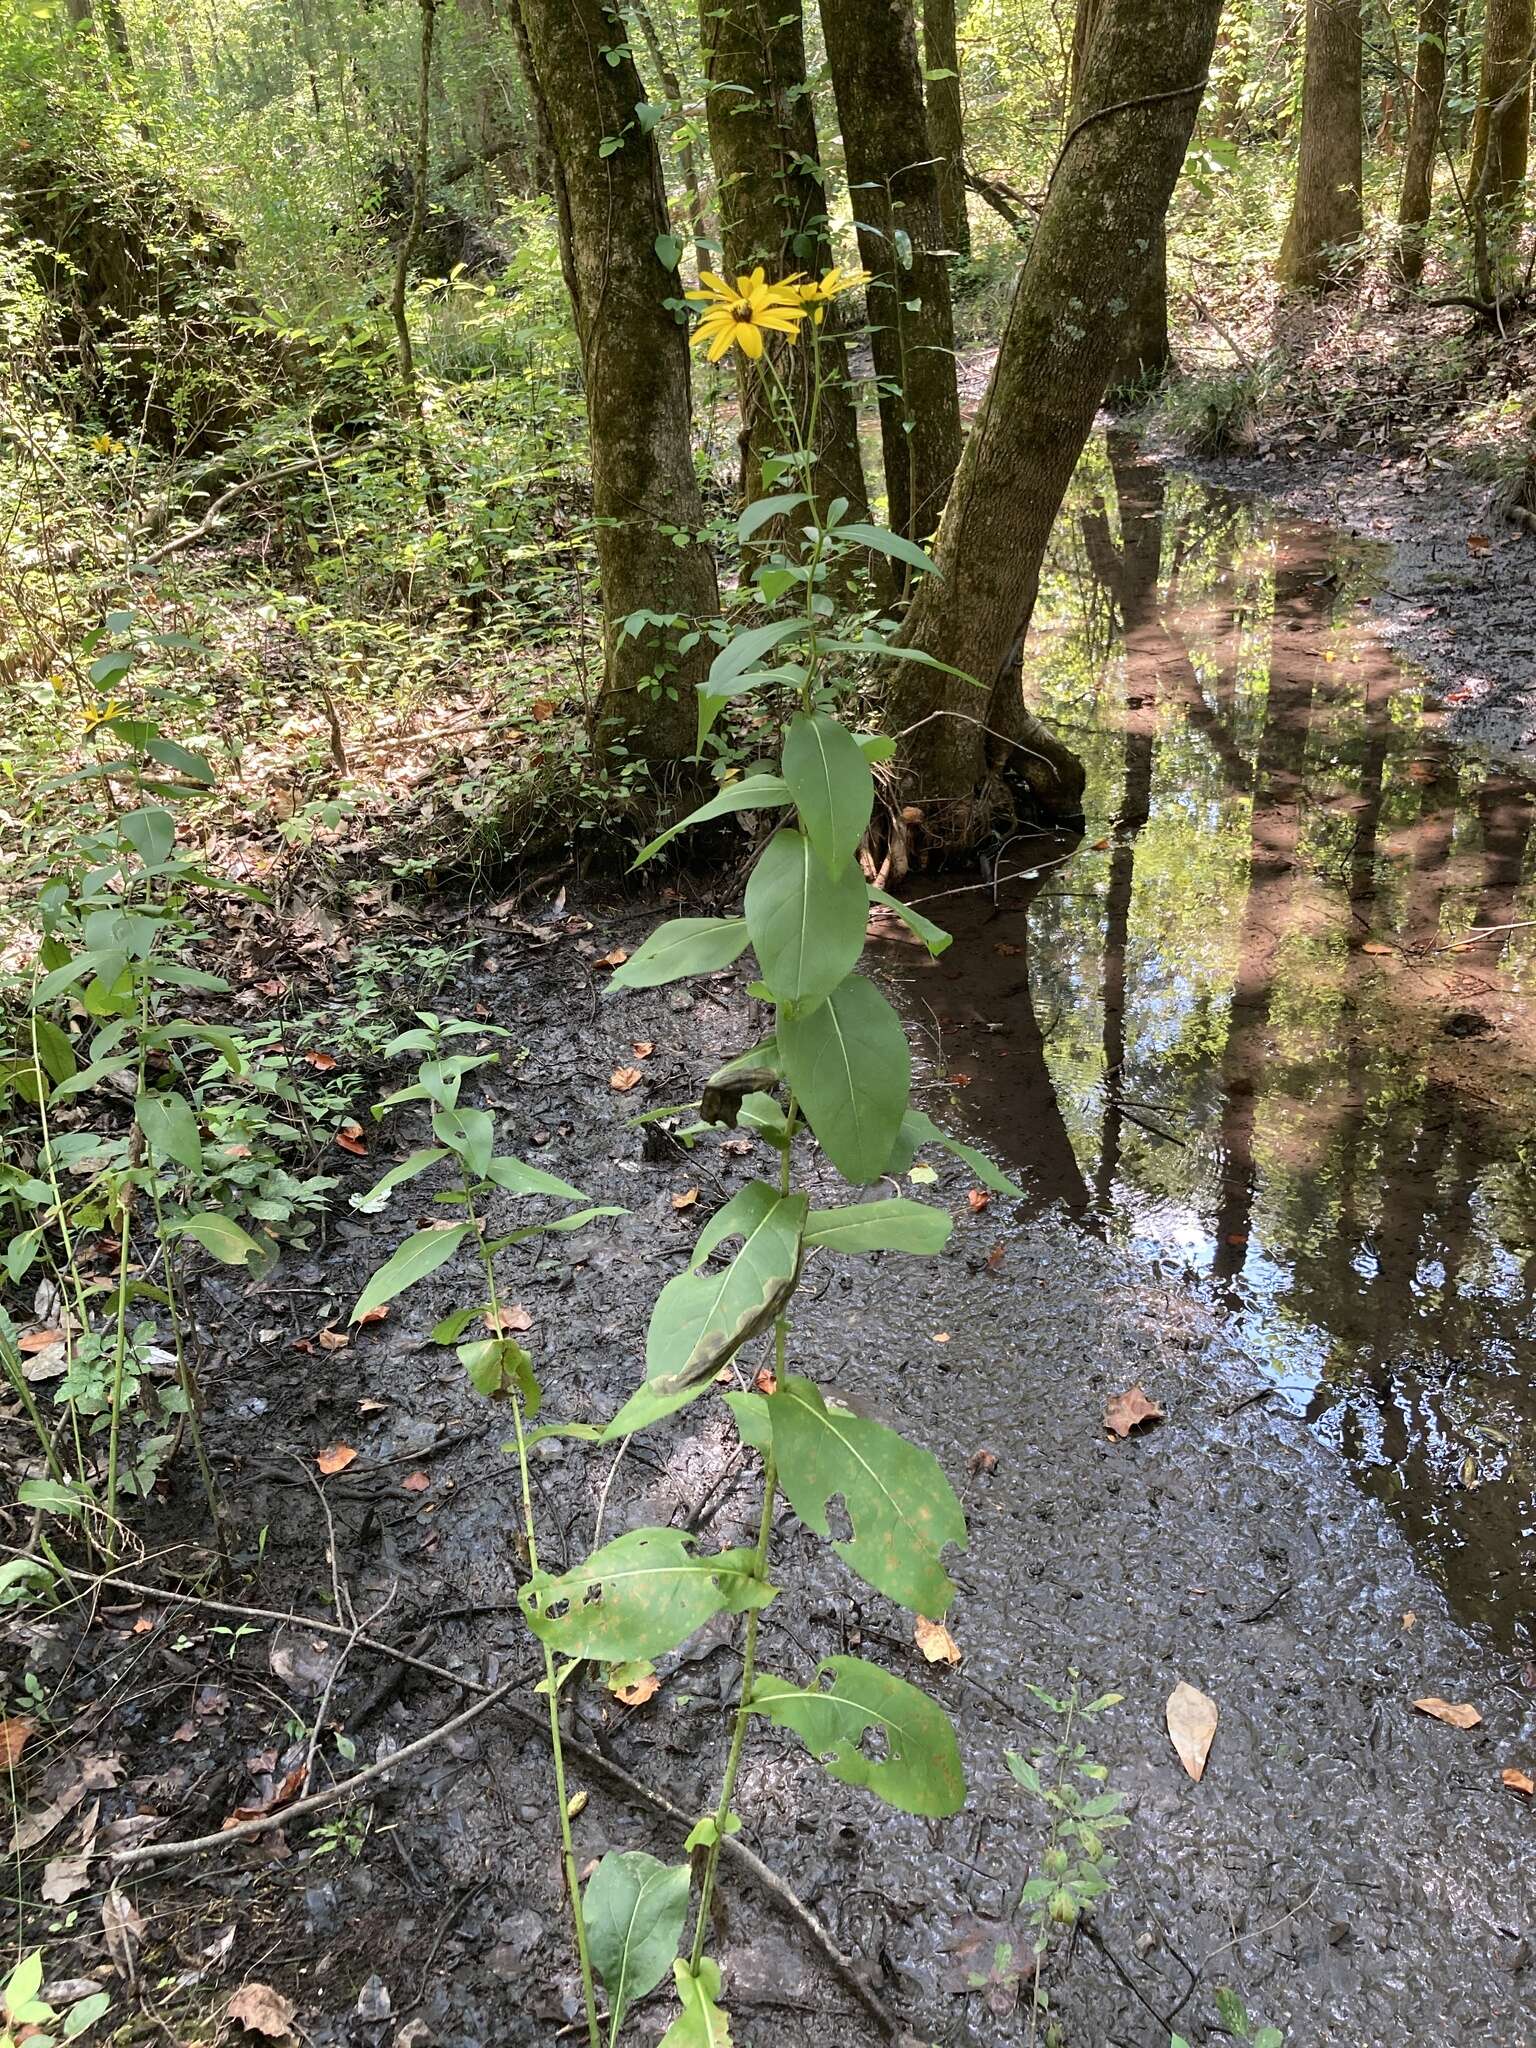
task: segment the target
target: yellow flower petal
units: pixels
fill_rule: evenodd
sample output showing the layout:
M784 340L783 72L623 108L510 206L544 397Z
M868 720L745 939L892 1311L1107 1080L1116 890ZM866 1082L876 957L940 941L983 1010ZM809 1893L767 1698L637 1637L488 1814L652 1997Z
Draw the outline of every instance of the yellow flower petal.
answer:
M700 284L716 295L727 298L734 296L730 288L718 274L700 270Z
M761 328L749 322L741 322L736 325L734 340L748 357L755 360L762 357L764 350L763 334Z
M706 356L711 363L718 362L731 347L735 338L734 323L723 327L711 339Z

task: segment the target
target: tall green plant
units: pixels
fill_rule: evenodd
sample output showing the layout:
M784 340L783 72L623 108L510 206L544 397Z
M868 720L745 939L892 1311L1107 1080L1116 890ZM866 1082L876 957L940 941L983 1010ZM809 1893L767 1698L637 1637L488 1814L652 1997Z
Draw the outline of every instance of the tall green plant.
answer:
M644 1380L603 1429L568 1425L568 1432L615 1444L705 1398L745 1345L772 1332L772 1376L723 1395L742 1440L761 1459L762 1497L753 1546L707 1553L676 1528L631 1529L560 1574L534 1573L520 1596L531 1627L561 1657L612 1666L665 1655L720 1612L744 1615L742 1679L719 1796L688 1839L699 1869L687 1959L676 1955L688 1913L689 1869L632 1852L605 1856L588 1882L582 1909L592 1960L609 1993L609 2043L618 2040L625 2010L673 1970L682 2007L663 2048L726 2040L719 1968L705 1953L722 1841L739 1824L731 1810L747 1736L755 1719L793 1732L832 1775L915 1815L955 1813L966 1790L955 1732L943 1710L917 1687L865 1659L833 1655L804 1676L767 1672L758 1662L760 1619L778 1591L770 1576L774 1505L780 1492L805 1527L830 1540L830 1504L841 1499L851 1531L831 1548L868 1585L923 1617L941 1617L955 1594L944 1556L967 1539L961 1506L937 1459L880 1422L856 1414L792 1362L790 1312L811 1254L937 1253L953 1227L946 1211L901 1197L814 1208L802 1178L811 1142L854 1190L907 1171L923 1144L947 1145L996 1189L1018 1193L982 1156L948 1138L909 1103L910 1058L900 1017L860 967L872 900L894 909L936 955L950 936L868 883L858 857L875 803L871 764L890 753L890 741L850 725L859 662L887 651L883 635L840 627L839 604L853 557L874 549L921 575L933 569L922 549L831 504L823 515L808 487L815 417L803 440L763 468L771 493L741 514L735 537L757 555L747 594L757 620L726 630L699 698L700 748L729 701L751 693L772 715L781 740L777 762L741 777L642 851L646 861L686 827L735 811L785 814L754 862L739 916L669 920L613 975L613 988L648 988L719 970L751 948L759 971L751 992L774 1005L773 1034L707 1078L700 1103L705 1123L748 1126L778 1154L778 1174L749 1182L705 1225L686 1268L664 1286L649 1320ZM701 335L715 356L736 345L757 367L788 436L797 421L772 351L815 339L821 306L854 279L768 286L760 273L731 284L705 275Z

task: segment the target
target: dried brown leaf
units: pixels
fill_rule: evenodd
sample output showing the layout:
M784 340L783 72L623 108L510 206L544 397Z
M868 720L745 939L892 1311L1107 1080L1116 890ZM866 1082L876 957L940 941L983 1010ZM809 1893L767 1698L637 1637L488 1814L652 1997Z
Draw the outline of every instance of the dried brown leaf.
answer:
M1501 1773L1501 1781L1505 1787L1527 1798L1536 1796L1536 1782L1526 1772L1513 1768L1506 1768Z
M0 1718L0 1768L12 1770L19 1762L27 1742L35 1730L36 1724L33 1719L23 1716Z
M643 1079L641 1069L631 1066L620 1066L614 1070L610 1078L610 1085L615 1091L626 1092L637 1086Z
M1137 1383L1123 1392L1113 1396L1105 1403L1104 1426L1111 1436L1123 1440L1139 1427L1165 1419L1165 1411L1158 1403L1147 1396L1141 1384Z
M1173 1744L1188 1775L1197 1782L1202 1778L1219 1719L1219 1711L1214 1700L1197 1688L1181 1680L1169 1696L1165 1708L1166 1725Z
M357 1458L359 1452L344 1443L338 1442L326 1447L316 1457L315 1462L321 1473L328 1476L344 1470Z
M291 2002L271 1986L261 1983L248 1983L231 1997L226 2008L226 2016L244 2029L275 2039L291 2036L294 2031L295 2008Z
M1413 1705L1418 1711L1445 1724L1466 1730L1480 1725L1483 1719L1481 1712L1470 1704L1449 1702L1436 1696L1427 1696L1414 1700Z
M962 1652L949 1630L941 1623L919 1616L915 1620L913 1641L927 1662L957 1665L961 1662Z

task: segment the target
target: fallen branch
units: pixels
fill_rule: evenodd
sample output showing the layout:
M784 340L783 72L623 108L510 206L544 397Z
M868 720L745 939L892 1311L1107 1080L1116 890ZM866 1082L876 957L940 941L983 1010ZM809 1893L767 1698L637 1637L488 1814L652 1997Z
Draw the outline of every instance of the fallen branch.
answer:
M352 1630L346 1626L288 1611L258 1608L180 1592L117 1576L64 1568L59 1575L82 1586L114 1589L172 1605L179 1604L239 1618L261 1620L346 1638L354 1648L387 1657L478 1696L473 1707L376 1764L323 1791L266 1817L178 1843L148 1844L116 1854L114 1867L162 1861L232 1844L352 1796L356 1789L422 1752L494 1706L502 1706L548 1739L547 1713L511 1696L527 1679L519 1677L493 1689L452 1670ZM722 1839L722 1856L750 1876L783 1913L799 1927L835 1975L885 2035L895 2041L903 2032L898 2021L858 1974L823 1922L773 1870L735 1836ZM688 1833L697 1819L599 1752L568 1737L563 1741L567 1759L619 1787L625 1794Z
M287 475L296 474L319 466L320 457L311 455L248 477L232 485L216 498L198 525L164 543L139 558L141 565L152 565L188 548L209 535L221 519L226 507L243 493Z

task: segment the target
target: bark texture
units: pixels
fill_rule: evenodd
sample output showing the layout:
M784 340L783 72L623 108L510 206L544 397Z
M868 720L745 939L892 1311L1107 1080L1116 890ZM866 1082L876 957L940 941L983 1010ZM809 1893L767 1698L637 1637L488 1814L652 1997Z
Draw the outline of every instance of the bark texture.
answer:
M1447 78L1446 51L1452 13L1452 0L1422 0L1400 196L1398 265L1405 282L1417 283L1422 275L1424 259L1424 230L1431 215L1434 171Z
M1468 186L1481 210L1502 208L1517 198L1526 175L1530 131L1532 46L1536 36L1532 0L1488 0L1478 103L1474 124Z
M1357 241L1363 232L1363 153L1361 0L1307 0L1301 131L1295 197L1278 264L1281 282L1301 289L1321 289L1337 280L1337 249Z
M959 63L955 0L923 0L923 50L928 130L931 152L937 160L941 221L946 247L964 257L971 256L971 240L966 198L963 108Z
M903 631L901 642L981 679L987 693L916 666L899 666L888 721L901 730L927 720L901 743L900 764L910 799L949 808L950 820L929 819L939 841L962 844L977 811L975 796L990 768L1020 770L1046 806L1067 814L1077 810L1085 776L1080 760L1026 711L1012 661L1029 623L1051 526L1118 358L1118 327L1125 311L1125 253L1152 247L1181 166L1205 83L1221 0L1188 0L1171 24L1134 0L1107 0L1084 66L1078 105L1015 291L992 379L964 454L938 544L939 577L923 581Z
M1120 354L1110 382L1110 391L1128 391L1160 379L1171 362L1168 321L1167 288L1166 219L1158 223L1123 321ZM1082 84L1087 60L1104 11L1103 0L1078 0L1072 49L1068 124L1079 116ZM1132 251L1125 252L1128 269L1133 267Z
M599 0L520 0L538 119L551 153L563 258L583 363L605 635L605 681L598 708L599 739L659 764L691 754L696 726L695 687L708 666L708 641L681 655L676 631L648 627L636 636L620 632L621 621L638 610L695 621L718 612L714 559L703 544L673 545L675 530L697 532L704 520L690 446L690 369L686 332L664 303L677 286L655 253L655 238L669 227L655 135L642 135L634 110L644 96L620 26ZM599 146L619 136L622 146L603 157Z
M863 267L873 274L868 296L875 370L881 387L880 416L890 527L914 540L931 536L943 511L960 453L961 437L950 288L937 172L929 146L915 31L909 0L828 0L821 10Z
M700 33L707 83L707 118L721 220L724 267L734 275L763 264L770 278L801 271L819 274L832 264L813 103L807 88L801 0L701 0ZM823 507L838 495L847 498L853 518L867 519L868 506L844 341L826 322L816 337L826 384L814 424L816 462L810 486ZM760 472L764 455L781 451L782 431L774 427L759 378L738 358L742 432L742 491L746 502L761 495ZM811 338L808 329L797 344L775 352L789 386L795 392L803 430L810 431Z

